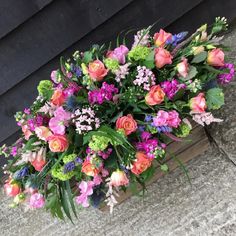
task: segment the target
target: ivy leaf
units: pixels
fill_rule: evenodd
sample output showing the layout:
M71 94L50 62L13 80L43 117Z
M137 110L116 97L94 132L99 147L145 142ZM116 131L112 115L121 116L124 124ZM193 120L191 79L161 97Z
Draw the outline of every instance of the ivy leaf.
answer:
M87 52L84 52L83 61L83 63L87 64L88 63L93 60L93 53L89 51L85 51Z
M168 165L166 164L162 164L160 167L160 168L163 172L167 172L169 169Z
M193 61L192 59L191 63L199 63L205 60L207 56L207 52L205 51L202 52L194 56Z
M183 81L185 81L189 80L193 78L197 75L198 72L196 68L197 67L191 66L190 65L188 74L186 78L183 77L179 78Z
M143 65L150 69L153 69L155 67L154 58L154 50L150 52L149 55L148 55L143 63Z
M209 89L206 94L206 100L208 109L213 110L219 109L223 104L224 106L224 94L222 89L220 88L211 88L213 89Z

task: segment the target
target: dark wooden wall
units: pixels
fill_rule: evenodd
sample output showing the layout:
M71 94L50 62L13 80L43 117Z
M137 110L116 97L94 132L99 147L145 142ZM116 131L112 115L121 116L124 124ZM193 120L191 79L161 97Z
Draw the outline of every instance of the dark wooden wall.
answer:
M182 30L192 31L201 24L205 22L212 22L217 15L225 16L231 21L236 15L236 0L134 0L0 0L0 99L0 120L1 124L0 135L0 144L8 143L15 139L18 133L19 128L15 125L14 116L15 112L29 106L35 98L36 94L36 87L39 81L43 79L49 79L50 71L58 67L59 58L61 55L68 56L76 50L83 50L95 43L103 43L115 39L117 34L122 30L137 29L147 26L157 21L157 23L153 29L157 31L161 27L166 28L176 33Z

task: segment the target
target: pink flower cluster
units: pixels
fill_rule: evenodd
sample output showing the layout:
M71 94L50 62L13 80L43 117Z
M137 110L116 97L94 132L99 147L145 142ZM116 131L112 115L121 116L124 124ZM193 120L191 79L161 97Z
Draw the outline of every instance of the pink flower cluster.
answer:
M41 208L45 205L45 201L44 196L40 193L36 193L32 194L29 200L29 204L31 208Z
M92 104L101 104L105 101L109 101L112 100L113 96L113 95L118 93L118 89L112 84L110 85L105 82L104 81L101 88L97 90L89 91L88 95L88 99L91 105Z
M211 112L195 113L191 112L190 114L191 114L194 121L199 124L203 126L208 125L209 125L214 122L221 122L224 120L217 118L215 118Z
M136 78L133 82L134 86L135 85L141 86L142 84L143 89L149 91L152 86L155 85L155 81L156 79L154 73L149 69L144 66L138 66L137 69L138 75L137 73Z
M53 132L55 134L63 135L65 134L65 130L68 125L69 125L69 121L71 118L71 113L64 110L63 107L58 107L54 112L54 117L50 119L49 123L49 127Z
M167 112L168 111L159 110L156 117L153 118L153 122L152 125L156 127L161 126L167 126L171 127L176 128L180 125L181 119L179 117L179 113L174 110Z

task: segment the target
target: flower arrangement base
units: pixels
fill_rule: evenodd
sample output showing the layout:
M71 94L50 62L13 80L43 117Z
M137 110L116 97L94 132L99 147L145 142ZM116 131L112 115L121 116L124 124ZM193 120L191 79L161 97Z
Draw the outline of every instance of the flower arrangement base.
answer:
M199 125L195 125L192 131L191 135L184 139L180 142L170 142L167 147L167 152L169 153L166 157L163 163L167 164L168 168L168 172L175 170L178 167L182 166L189 161L197 157L205 152L208 148L210 144L207 136L203 127ZM119 202L117 205L123 202L129 198L133 195L132 191L128 190L125 192L119 192L119 196L115 199ZM166 174L162 171L158 166L156 171L152 178L145 185L148 186ZM104 212L109 210L109 206L103 204L99 209ZM142 191L142 187L140 184L139 190Z

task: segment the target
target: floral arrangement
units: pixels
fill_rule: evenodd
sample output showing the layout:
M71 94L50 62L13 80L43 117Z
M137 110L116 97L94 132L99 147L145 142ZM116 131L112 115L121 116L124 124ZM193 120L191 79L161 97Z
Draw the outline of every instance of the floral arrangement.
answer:
M117 39L117 47L113 50L109 47L94 45L90 50L83 52L75 52L72 58L67 60L61 59L60 69L52 71L50 80L42 80L37 87L39 95L31 107L17 113L15 117L18 125L22 130L22 136L11 146L1 146L1 153L8 157L8 164L4 166L4 171L8 176L4 188L7 195L13 197L12 207L23 204L30 208L45 208L51 211L52 215L64 219L64 214L71 219L72 212L76 215L76 205L87 207L91 205L97 207L105 203L112 209L117 202L116 197L119 191L129 189L135 190L140 184L145 190L145 182L155 173L155 166L159 166L163 172L168 172L168 165L164 164L167 143L171 140L179 142L190 134L192 128L190 119L203 126L215 122L223 121L214 117L210 110L219 109L224 103L224 94L221 86L230 82L234 75L234 65L225 61L223 49L226 48L219 42L222 38L215 35L227 29L226 19L218 17L209 30L205 24L187 39L187 31L176 34L167 33L162 29L151 37L152 26L140 31L135 35L133 44L130 50L125 44L125 38L121 45Z

